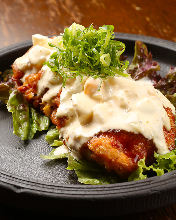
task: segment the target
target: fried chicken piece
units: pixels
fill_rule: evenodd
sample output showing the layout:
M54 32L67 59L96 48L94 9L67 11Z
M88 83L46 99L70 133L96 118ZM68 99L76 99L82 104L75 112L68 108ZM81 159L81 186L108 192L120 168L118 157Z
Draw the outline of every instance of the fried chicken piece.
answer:
M156 148L152 140L149 140L141 134L136 134L122 130L111 130L106 132L102 132L95 136L91 139L85 144L82 146L81 153L89 159L96 161L98 164L102 165L109 171L114 171L123 178L127 178L130 174L138 168L138 161L145 157L147 165L154 163L154 151L156 151ZM169 149L171 150L175 148L175 135L176 133L175 118L171 110L167 107L166 111L170 119L171 125L170 131L167 131L167 129L163 128L164 136L165 134L165 139Z
M145 157L147 162L148 163L153 162L154 158L153 154L156 149L155 146L151 140L147 140L144 136L140 134L136 134L122 130L111 130L106 132L100 133L92 138L81 150L82 154L87 157L87 153L89 150L89 158L95 161L99 164L104 166L109 171L115 171L120 177L124 178L128 177L138 167L137 162L141 159Z

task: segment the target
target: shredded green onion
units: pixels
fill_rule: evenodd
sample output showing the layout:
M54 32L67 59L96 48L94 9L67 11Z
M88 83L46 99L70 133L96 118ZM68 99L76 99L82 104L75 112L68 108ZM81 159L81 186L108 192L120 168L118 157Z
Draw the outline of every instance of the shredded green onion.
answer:
M128 61L121 61L120 56L124 52L125 48L125 44L119 41L114 40L114 25L105 25L99 28L98 30L94 29L92 25L87 28L79 24L73 23L69 28L65 28L64 32L62 36L63 43L60 42L56 45L49 43L50 46L55 48L56 50L51 56L48 62L44 63L49 66L52 71L58 73L61 78L62 76L63 84L65 85L67 78L74 78L78 76L82 77L85 76L90 76L94 78L106 78L109 76L121 75L122 76L128 76L128 73L124 72L127 68L129 63Z

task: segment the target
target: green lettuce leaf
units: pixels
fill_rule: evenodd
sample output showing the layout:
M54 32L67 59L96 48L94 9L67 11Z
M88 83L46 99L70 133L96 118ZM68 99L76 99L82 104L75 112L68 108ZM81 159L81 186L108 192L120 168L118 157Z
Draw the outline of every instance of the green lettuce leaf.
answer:
M68 149L64 146L66 145L61 145L63 146L60 146L54 149L47 155L41 155L41 158L45 160L52 160L59 159L68 158Z
M120 180L116 174L107 172L107 171L98 165L92 162L87 161L82 159L75 159L65 146L66 145L62 145L58 147L53 149L52 150L48 155L41 155L41 158L45 160L51 160L67 158L67 161L68 165L67 170L71 170L75 171L76 174L79 182L85 184L98 185L105 184L109 184L113 183L120 182Z
M10 95L7 105L7 107L8 111L12 113L13 121L13 129L14 129L13 133L20 137L23 140L27 140L28 138L30 127L30 119L29 108L28 104L21 94L16 90L14 90Z
M148 167L145 163L145 159L143 159L138 162L138 166L139 166L137 170L131 174L131 175L128 179L128 181L132 181L145 179L151 176L160 176L168 172L172 171L176 169L176 150L172 150L172 151L164 155L160 155L156 153L155 153L154 157L155 155L156 162L149 166Z
M45 137L45 139L48 143L50 146L55 147L63 145L63 141L59 139L59 132L57 128L53 128L53 126L47 133Z
M98 185L115 183L120 182L120 180L116 174L107 172L107 171L95 163L84 160L78 160L69 154L68 159L68 165L67 169L70 170L74 170L78 178L78 181L81 183L85 184Z
M59 132L57 128L52 126L47 133L45 137L45 139L49 145L53 147L58 147L53 149L52 150L48 155L41 155L41 158L47 160L45 159L50 160L57 159L68 158L68 150L61 139L59 137Z
M49 118L45 116L40 113L37 112L34 108L30 107L29 106L30 118L30 128L29 130L28 139L32 139L37 131L39 131L48 130L48 129L50 125L50 120Z
M49 118L40 114L41 113L37 113L35 109L31 108L27 102L24 98L21 93L20 94L17 90L13 90L10 95L7 103L7 107L8 111L12 113L14 134L15 134L21 138L21 140L28 140L33 138L36 131L40 131L49 129L50 122Z

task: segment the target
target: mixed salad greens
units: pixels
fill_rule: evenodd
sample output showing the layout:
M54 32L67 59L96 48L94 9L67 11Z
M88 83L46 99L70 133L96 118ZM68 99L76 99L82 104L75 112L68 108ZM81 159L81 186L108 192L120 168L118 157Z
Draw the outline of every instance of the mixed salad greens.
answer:
M112 25L101 26L97 31L92 25L88 28L76 29L73 24L72 29L66 28L63 35L63 43L62 47L49 44L51 47L55 47L58 50L52 54L48 62L43 65L49 65L50 69L63 77L63 87L67 79L67 78L86 75L96 78L104 78L117 75L127 76L130 74L132 78L137 80L147 76L153 83L154 87L160 90L173 104L176 108L176 68L172 67L169 72L165 77L161 77L157 72L160 68L159 64L152 60L152 54L148 52L146 45L140 41L136 41L135 46L134 57L130 65L128 61L123 61L121 56L125 49L124 43L114 40L113 27ZM0 74L0 100L7 104L8 111L12 113L14 133L24 141L32 139L37 131L48 130L45 139L49 145L53 147L53 150L47 155L41 155L42 158L48 160L66 158L68 163L67 170L74 170L80 183L89 184L106 184L120 182L121 181L116 174L107 172L101 167L95 163L84 160L77 160L69 153L63 150L58 153L60 149L64 147L62 140L59 140L59 132L50 122L49 118L36 111L14 87L14 85L11 79L12 73L11 69ZM128 181L145 179L151 176L159 176L176 169L176 150L174 150L169 153L162 155L155 153L155 161L152 165L148 166L145 163L145 159L140 160L138 163L138 169L129 177ZM65 68L69 68L70 76L64 70Z

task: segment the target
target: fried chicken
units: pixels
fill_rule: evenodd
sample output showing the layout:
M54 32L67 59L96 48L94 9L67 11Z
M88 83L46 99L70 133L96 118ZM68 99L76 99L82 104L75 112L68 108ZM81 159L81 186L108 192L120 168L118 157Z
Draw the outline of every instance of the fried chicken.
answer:
M111 171L115 171L118 175L124 178L128 177L131 173L137 169L139 160L145 157L147 165L154 163L154 151L156 151L156 148L152 140L148 140L141 134L136 134L129 132L121 130L111 130L106 132L102 132L90 139L87 143L82 146L81 153L87 158L95 161L99 164L104 166L107 170ZM175 118L170 108L165 108L166 111L170 119L171 127L169 131L163 127L164 136L169 150L175 149L175 137L176 133Z

